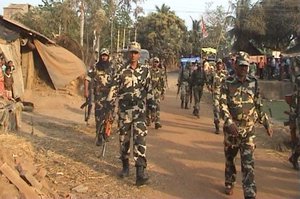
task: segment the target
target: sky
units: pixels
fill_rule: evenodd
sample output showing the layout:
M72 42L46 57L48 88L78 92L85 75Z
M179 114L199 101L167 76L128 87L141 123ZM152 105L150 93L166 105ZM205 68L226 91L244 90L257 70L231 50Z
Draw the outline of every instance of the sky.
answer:
M190 30L192 26L192 22L191 18L194 20L199 20L203 16L205 11L207 7L207 3L211 3L209 8L211 9L215 8L220 5L222 5L226 11L228 8L228 0L144 0L144 3L140 4L143 8L146 15L151 12L156 11L155 6L158 6L160 8L162 4L165 4L170 7L170 10L175 11L176 15L185 20L186 25ZM34 6L36 6L40 4L42 4L42 0L0 0L0 13L2 16L3 12L3 7L7 7L10 3L28 3Z

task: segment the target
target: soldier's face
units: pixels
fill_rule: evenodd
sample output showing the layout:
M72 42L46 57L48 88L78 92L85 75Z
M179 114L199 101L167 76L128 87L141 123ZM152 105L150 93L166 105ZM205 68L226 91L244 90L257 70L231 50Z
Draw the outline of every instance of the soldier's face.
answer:
M223 67L222 63L218 63L216 66L217 70L221 70Z
M101 55L101 60L104 61L108 61L109 57L108 55L104 54Z
M159 61L154 61L154 62L153 66L156 67L159 65Z
M236 68L236 72L237 76L241 77L245 77L248 73L249 67L248 65L237 65Z
M132 51L130 52L129 53L129 57L132 63L133 62L137 62L140 58L140 53L136 51Z

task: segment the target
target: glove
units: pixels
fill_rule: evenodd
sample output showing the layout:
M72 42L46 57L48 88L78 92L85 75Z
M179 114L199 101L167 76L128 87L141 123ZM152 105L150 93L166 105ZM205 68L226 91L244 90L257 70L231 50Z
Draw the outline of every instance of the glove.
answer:
M230 124L227 128L226 126L226 131L230 134L235 137L238 136L238 128L235 123Z

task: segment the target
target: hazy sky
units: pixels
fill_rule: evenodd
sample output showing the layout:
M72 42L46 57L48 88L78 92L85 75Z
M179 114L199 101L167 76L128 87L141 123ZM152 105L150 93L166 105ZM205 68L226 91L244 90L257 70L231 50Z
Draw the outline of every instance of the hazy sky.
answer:
M170 7L172 11L175 11L176 15L183 19L190 30L192 22L191 17L194 19L200 19L202 15L204 15L205 10L207 7L207 3L211 3L209 8L214 8L219 5L222 5L226 11L228 8L228 0L145 0L144 4L140 4L144 9L146 15L150 12L155 11L155 6L158 6L160 8L162 4L165 4ZM28 3L35 6L42 4L42 0L0 0L0 12L1 16L3 13L3 7L7 7L10 3Z

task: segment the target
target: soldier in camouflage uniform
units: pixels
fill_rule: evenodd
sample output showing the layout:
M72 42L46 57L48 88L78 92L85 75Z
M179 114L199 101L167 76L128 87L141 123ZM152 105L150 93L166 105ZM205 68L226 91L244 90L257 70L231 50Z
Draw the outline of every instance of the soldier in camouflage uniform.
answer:
M219 134L220 112L220 104L219 102L220 98L221 86L224 82L228 74L226 70L224 70L224 65L221 59L219 59L216 64L216 68L213 76L212 91L213 106L214 122L216 131L214 132L217 134Z
M154 57L152 66L150 70L151 74L151 81L153 92L154 97L156 104L156 110L152 112L147 108L146 111L147 121L146 119L147 125L148 126L150 126L151 122L154 122L155 124L155 129L161 128L162 127L160 121L160 100L164 98L165 91L166 89L164 76L164 72L162 68L160 66L159 68L160 61L158 57Z
M182 67L179 74L178 82L177 86L178 85L180 93L181 104L181 108L183 108L188 109L190 93L190 86L191 76L190 65L188 62L185 67Z
M95 67L91 70L89 72L85 82L85 96L88 96L92 93L88 93L92 91L94 95L95 111L96 134L96 144L97 146L101 146L103 142L104 129L105 115L105 110L103 107L106 101L110 87L109 86L112 80L112 78L114 71L112 66L109 60L109 53L108 49L104 48L100 50L100 58ZM93 87L90 90L89 87Z
M297 129L299 134L300 124L300 73L300 69L299 71L300 63L300 59L299 57L295 57L293 58L293 62L292 69L294 78L291 79L294 83L294 91L291 97L291 99L289 103L291 109L290 112L289 118L292 142L292 153L290 157L289 156L289 160L292 164L295 170L299 170L299 165L298 161L300 154L300 143L299 136L296 135L296 133Z
M197 116L199 119L200 104L201 96L202 98L204 84L206 83L206 74L203 67L204 66L198 65L196 69L193 72L191 76L191 86L194 96L194 106L193 115Z
M106 108L109 109L115 102L118 96L118 106L119 110L118 114L119 122L118 124L119 128L120 151L123 168L119 176L123 178L129 176L130 138L133 137L133 153L136 170L136 185L139 186L143 185L148 181L148 176L144 174L144 170L147 166L146 151L146 145L147 127L145 122L146 114L146 104L151 111L156 109L155 102L151 85L151 76L149 67L139 63L141 49L140 44L136 42L132 42L129 46L129 63L121 67L116 74L109 94L107 100L108 104Z
M253 77L248 75L249 59L249 55L244 52L239 52L237 57L235 69L235 75L228 77L223 85L221 89L220 106L224 119L224 149L226 161L225 168L225 193L229 195L233 195L233 189L236 179L236 175L235 158L239 150L240 152L243 177L242 181L245 199L254 199L256 196L256 186L254 178L254 161L253 157L255 146L254 140L255 136L254 131L254 124L258 121L263 124L266 129L270 137L273 132L271 128L268 117L262 110L262 106L258 90L257 80Z

